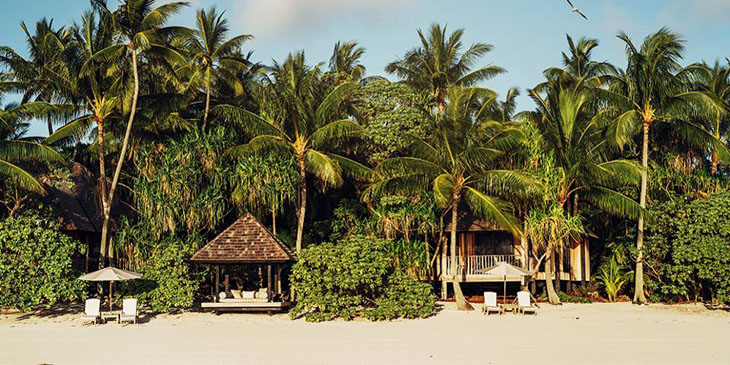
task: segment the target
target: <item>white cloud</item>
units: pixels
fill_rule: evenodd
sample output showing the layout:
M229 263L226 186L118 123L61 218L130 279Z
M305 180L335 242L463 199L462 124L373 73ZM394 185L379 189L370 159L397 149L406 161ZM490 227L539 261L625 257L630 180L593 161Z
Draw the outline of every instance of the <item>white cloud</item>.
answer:
M372 22L399 11L401 6L412 2L414 0L251 0L244 2L236 2L235 14L237 19L241 19L243 23L238 27L255 35L257 39L276 37L291 32L306 32L322 28L331 23L346 20L351 20L353 16Z
M681 1L679 0L672 3L660 12L657 18L665 24L677 30L686 31L690 28L699 26L704 27L709 25L720 24L726 21L730 13L730 1L726 0L688 0Z

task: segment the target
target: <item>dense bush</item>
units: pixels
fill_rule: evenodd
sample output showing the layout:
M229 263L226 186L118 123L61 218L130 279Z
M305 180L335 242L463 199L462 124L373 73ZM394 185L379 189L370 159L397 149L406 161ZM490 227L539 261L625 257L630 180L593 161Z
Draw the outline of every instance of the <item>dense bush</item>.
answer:
M0 307L9 307L25 311L41 304L49 306L59 302L82 299L87 283L75 279L81 274L72 270L72 254L76 252L84 253L85 247L78 242L60 232L56 224L50 224L48 220L37 217L17 216L0 221Z
M670 300L713 300L730 303L730 193L720 193L703 200L686 200L678 198L656 206L651 211L652 221L647 239L647 257L651 280L648 284L655 295L655 299Z
M387 246L393 243L389 240L355 235L337 244L326 243L303 250L300 254L292 272L292 286L297 296L297 304L290 313L292 318L305 317L307 321L322 321L331 320L339 317L349 321L358 316L363 316L372 320L385 319L426 317L434 311L435 299L428 284L418 282L396 269L392 255L388 253Z
M127 297L133 296L139 300L141 304L147 305L153 312L167 312L174 309L191 307L202 278L202 273L198 272L187 261L199 246L197 236L192 235L186 240L170 236L164 236L159 240L154 240L150 237L145 238L141 232L137 239L137 245L150 248L143 257L136 260L135 269L142 274L142 279L123 282L120 294ZM129 228L132 232L140 232L139 227ZM119 233L124 234L125 230Z

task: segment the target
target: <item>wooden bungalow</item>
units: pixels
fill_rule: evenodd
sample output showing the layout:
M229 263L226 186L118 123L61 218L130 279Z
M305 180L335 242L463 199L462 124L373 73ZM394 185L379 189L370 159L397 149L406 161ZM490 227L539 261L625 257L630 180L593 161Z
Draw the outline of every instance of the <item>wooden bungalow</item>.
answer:
M530 253L531 248L527 242L513 236L513 234L500 228L493 222L476 218L463 207L457 228L457 268L456 272L451 268L451 260L448 242L445 250L442 250L439 265L439 277L442 282L442 298L446 298L447 283L451 281L455 273L460 282L471 283L502 282L502 278L484 274L484 270L502 261L528 270L535 265L537 259ZM569 290L573 283L590 281L590 259L588 253L588 240L572 242L559 253L558 266L556 271L559 275L559 279L565 283ZM539 281L544 280L546 275L555 278L556 273L545 274L544 261L534 278ZM446 222L446 231L450 234L452 227L451 222Z
M229 310L248 311L272 311L285 309L290 303L282 296L281 279L282 269L296 260L294 253L249 213L237 220L192 256L190 262L215 265L212 301L201 303L203 309L219 311ZM221 292L221 268L230 268L242 265L258 267L265 271L266 279L266 289L258 292L266 292L265 298L261 297L247 298L236 295L237 291L229 287L227 275Z

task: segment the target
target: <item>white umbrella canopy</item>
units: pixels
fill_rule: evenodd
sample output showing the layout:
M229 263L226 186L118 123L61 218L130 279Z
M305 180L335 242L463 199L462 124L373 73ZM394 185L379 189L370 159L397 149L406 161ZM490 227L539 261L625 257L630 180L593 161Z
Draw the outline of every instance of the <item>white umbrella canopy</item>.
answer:
M112 312L112 282L117 281L121 281L141 278L142 274L113 267L107 267L84 275L78 278L79 280L90 281L109 281L109 311Z
M497 265L481 270L481 272L490 275L498 276L503 278L503 300L506 301L506 281L519 281L524 284L524 278L532 276L532 273L529 271L515 266L505 262L499 262Z
M79 280L92 281L120 281L141 278L141 274L113 267L107 267L100 270L95 271L84 275L78 278Z

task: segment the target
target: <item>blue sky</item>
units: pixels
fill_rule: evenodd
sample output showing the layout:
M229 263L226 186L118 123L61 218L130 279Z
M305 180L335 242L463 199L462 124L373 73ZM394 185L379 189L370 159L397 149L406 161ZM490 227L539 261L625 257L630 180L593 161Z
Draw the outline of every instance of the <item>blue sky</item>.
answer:
M280 60L289 52L304 49L310 63L327 61L334 43L339 40L355 40L367 49L363 59L368 75L384 75L384 66L417 44L416 28L425 28L434 21L453 28L465 28L465 43L484 42L494 45L494 50L484 58L484 63L505 67L508 73L499 76L485 84L502 95L509 87L530 88L541 80L543 70L560 63L561 51L566 49L565 33L577 38L587 36L601 41L594 57L623 66L623 45L615 36L619 30L625 31L638 43L649 33L665 25L682 34L687 42L686 63L703 60L712 61L730 56L730 29L726 19L730 19L730 0L571 0L589 17L588 22L572 12L565 0L256 0L192 0L190 8L176 17L173 23L193 26L195 9L215 5L221 10L225 10L234 34L251 34L256 37L246 48L254 51L254 59L266 63L273 59ZM33 0L8 2L0 15L0 43L25 53L24 35L18 24L23 21L30 25L42 17L53 18L56 24L68 24L90 5L87 0ZM533 108L531 102L524 96L518 101L521 109ZM37 122L30 134L43 136L45 128ZM116 0L108 0L110 6L116 6Z

